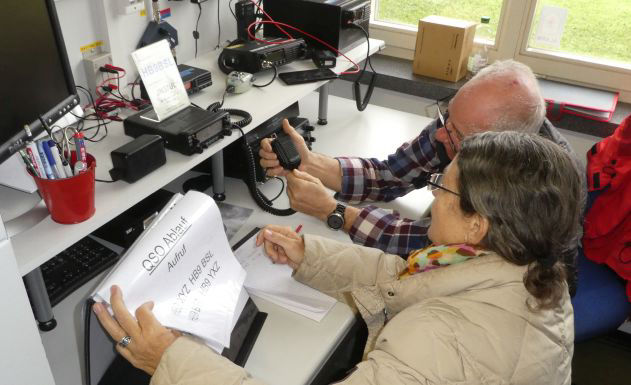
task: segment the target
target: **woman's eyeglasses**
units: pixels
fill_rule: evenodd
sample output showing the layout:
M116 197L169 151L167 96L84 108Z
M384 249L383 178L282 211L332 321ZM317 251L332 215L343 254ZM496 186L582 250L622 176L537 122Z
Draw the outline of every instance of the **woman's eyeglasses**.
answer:
M460 194L453 191L444 187L442 183L443 183L444 174L440 173L435 173L430 175L429 179L427 181L429 191L434 191L440 189L446 191L455 195L460 196Z

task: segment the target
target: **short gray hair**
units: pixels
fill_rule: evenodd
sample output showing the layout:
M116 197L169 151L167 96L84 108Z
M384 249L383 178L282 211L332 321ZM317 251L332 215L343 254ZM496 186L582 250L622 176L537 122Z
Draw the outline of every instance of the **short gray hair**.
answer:
M514 131L530 133L538 132L544 121L546 113L546 104L541 94L537 80L531 69L522 63L513 60L495 61L483 69L468 82L474 85L480 81L507 82L518 82L523 87L517 92L509 92L506 96L506 106L499 111L496 119L489 128L492 131Z

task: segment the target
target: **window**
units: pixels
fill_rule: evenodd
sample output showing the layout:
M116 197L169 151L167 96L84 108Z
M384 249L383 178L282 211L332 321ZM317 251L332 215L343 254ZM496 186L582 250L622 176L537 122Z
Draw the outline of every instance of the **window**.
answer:
M477 21L483 16L489 16L493 36L487 37L476 35L476 44L486 44L491 46L489 55L491 60L512 58L528 64L539 76L620 91L620 100L631 102L631 51L629 41L631 13L631 1L607 0L373 0L373 9L370 32L371 36L386 41L385 54L409 59L413 59L418 20L430 14Z

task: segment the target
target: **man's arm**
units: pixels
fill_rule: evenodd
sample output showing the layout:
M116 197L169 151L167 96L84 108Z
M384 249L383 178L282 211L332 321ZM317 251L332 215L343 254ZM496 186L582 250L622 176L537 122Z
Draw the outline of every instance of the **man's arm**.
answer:
M369 206L362 209L354 209L358 212L351 214L355 216L348 228L347 231L352 241L357 244L380 249L388 253L395 254L405 257L412 251L425 247L429 244L429 240L427 236L427 231L431 222L431 218L427 217L416 220L401 218L397 212L393 212L373 206Z

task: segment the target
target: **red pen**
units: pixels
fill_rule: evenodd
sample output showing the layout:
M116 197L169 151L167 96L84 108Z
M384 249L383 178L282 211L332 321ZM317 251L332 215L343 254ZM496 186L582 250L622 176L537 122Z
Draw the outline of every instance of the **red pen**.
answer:
M302 228L302 224L301 224L297 226L295 230L296 233L300 233L300 232Z

